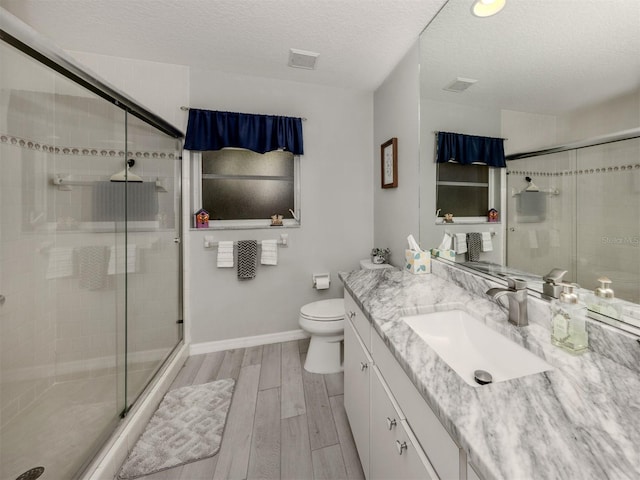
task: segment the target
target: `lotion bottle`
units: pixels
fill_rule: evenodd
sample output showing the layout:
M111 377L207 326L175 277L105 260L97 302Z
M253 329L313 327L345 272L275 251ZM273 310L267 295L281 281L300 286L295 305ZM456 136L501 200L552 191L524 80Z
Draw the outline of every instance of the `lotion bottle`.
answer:
M615 319L621 319L622 315L622 306L614 297L614 291L610 288L611 280L605 276L598 279L600 286L595 289L594 294L590 296L588 307L589 310Z
M574 292L575 286L567 283L562 283L562 291L559 296L558 300L554 300L551 305L552 315L551 342L555 345L571 353L576 354L582 353L588 349L588 336L586 328L586 317L587 309L585 305L579 302L577 294Z

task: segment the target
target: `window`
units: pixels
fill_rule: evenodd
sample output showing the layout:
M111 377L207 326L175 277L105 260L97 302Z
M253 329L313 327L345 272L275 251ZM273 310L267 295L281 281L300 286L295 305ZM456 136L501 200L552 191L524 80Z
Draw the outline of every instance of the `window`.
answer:
M270 217L275 214L283 215L287 226L299 224L290 211L293 210L298 218L299 180L299 157L285 151L276 151L260 154L246 149L226 148L221 150L213 151L194 152L196 159L194 173L198 175L199 181L193 183L201 188L194 201L196 211L200 206L210 213L210 226L220 228L240 226L266 227L270 225Z
M438 163L436 189L437 194L436 207L442 217L446 213L453 213L454 219L462 219L470 222L487 220L487 213L490 208L500 208L499 190L500 169L478 164L465 165L449 162L447 163Z

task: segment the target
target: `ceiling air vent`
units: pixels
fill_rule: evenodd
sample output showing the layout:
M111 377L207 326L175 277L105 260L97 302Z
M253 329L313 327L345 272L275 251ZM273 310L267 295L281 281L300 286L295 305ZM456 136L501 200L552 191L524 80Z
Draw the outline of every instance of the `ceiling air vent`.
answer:
M313 52L295 49L290 49L288 65L294 68L299 68L312 70L315 69L316 64L319 54Z
M477 80L467 78L457 77L455 81L442 89L453 92L460 93L464 91L477 82Z

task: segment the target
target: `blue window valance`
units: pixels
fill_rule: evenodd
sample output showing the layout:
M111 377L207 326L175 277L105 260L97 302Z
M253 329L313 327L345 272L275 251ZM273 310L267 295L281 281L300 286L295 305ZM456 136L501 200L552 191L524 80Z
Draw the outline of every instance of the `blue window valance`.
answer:
M296 155L303 155L302 118L203 110L199 109L190 109L184 148L188 150L204 151L209 150L219 150L226 147L244 148L259 153L264 153L281 149L291 152Z
M443 163L451 161L464 165L469 164L479 163L494 167L505 168L506 164L504 150L504 139L460 134L447 132L438 132L437 145L437 163Z

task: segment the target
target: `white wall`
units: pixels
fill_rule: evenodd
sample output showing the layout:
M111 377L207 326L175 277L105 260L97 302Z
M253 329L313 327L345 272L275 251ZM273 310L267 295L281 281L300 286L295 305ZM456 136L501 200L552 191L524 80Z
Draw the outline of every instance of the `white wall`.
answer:
M587 106L560 117L558 123L558 139L560 143L570 142L640 127L640 88L634 92L621 96L599 104Z
M370 161L373 169L373 198L375 215L374 222L374 243L377 248L391 248L390 263L399 266L404 265L404 252L407 247L406 237L412 233L418 240L419 232L419 69L419 50L417 41L374 94L374 116L373 155ZM398 137L398 188L381 189L380 145L393 137Z
M191 342L197 343L288 331L298 329L298 313L301 306L309 302L342 296L342 288L337 272L357 269L359 259L366 258L372 246L373 217L372 198L372 142L373 119L372 93L210 71L191 69L191 107L206 109L306 117L303 127L305 153L301 158L301 201L302 223L301 228L289 228L246 230L193 230L188 232L190 253L190 290L186 299L191 308ZM241 281L237 279L235 269L218 269L215 264L217 249L203 249L204 235L212 236L216 240L268 239L277 238L280 233L288 233L290 246L279 250L279 266L258 266L256 279ZM318 291L312 288L313 272L331 272L330 290Z

